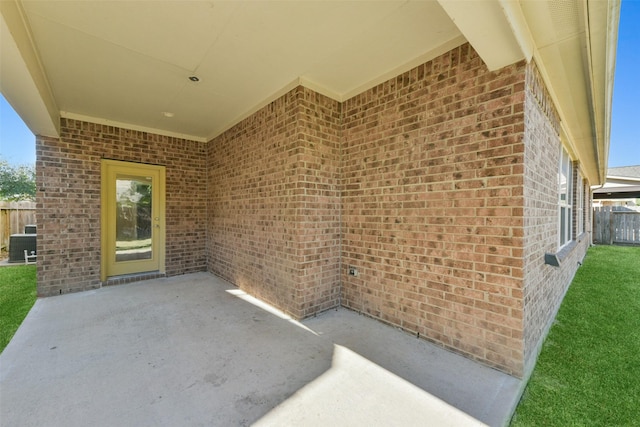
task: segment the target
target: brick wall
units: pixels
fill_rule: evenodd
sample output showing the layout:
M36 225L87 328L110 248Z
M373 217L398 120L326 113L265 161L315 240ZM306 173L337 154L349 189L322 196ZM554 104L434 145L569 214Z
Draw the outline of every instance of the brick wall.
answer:
M61 138L36 137L36 166L38 243L38 295L45 296L91 289L100 287L100 214L101 158L144 163L166 165L166 274L172 275L201 271L206 268L205 259L206 201L202 195L206 195L205 145L201 143L102 125L67 119L61 119Z
M544 265L544 253L557 250L557 169L560 140L558 118L534 64L519 63L490 73L468 43L342 103L299 86L206 144L64 119L61 139L37 138L38 232L38 287L40 296L100 287L100 158L167 165L167 275L206 269L300 319L340 304L416 334L449 349L517 376L526 375L589 241L587 234L572 246L560 268ZM585 202L585 226L589 231L591 214ZM357 267L359 276L349 276L347 266Z
M340 304L340 258L341 254L340 189L340 149L342 124L341 105L337 102L306 88L299 88L299 139L299 199L300 240L303 252L301 275L303 291L302 312L300 317L306 317Z
M247 292L271 303L298 318L304 317L339 304L339 165L340 104L302 87L298 87L241 122L208 144L209 214L208 265L210 271L228 280Z
M467 44L344 102L343 171L343 238L342 301L343 305L417 334L450 349L517 375L522 371L522 321L523 239L524 87L525 65L521 63L489 73L474 50ZM346 265L356 266L360 274L356 277L347 275Z
M523 375L527 375L532 369L543 341L576 270L588 247L590 239L588 234L576 237L580 239L571 245L559 268L545 264L544 254L558 252L558 173L561 142L559 118L534 62L527 66L525 106L526 113L525 128L525 168L524 191L525 196L524 281L524 317L523 330L524 366ZM585 181L584 204L586 214L585 231L590 231L590 206L588 194L589 183ZM574 185L578 165L574 164Z

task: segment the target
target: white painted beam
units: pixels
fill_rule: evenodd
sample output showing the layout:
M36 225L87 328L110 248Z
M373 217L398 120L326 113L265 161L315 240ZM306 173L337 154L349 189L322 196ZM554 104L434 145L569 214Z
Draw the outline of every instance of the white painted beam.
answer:
M533 54L534 45L518 2L513 0L487 0L471 1L437 0L442 7L483 60L490 70L496 70L524 59L530 60Z
M55 137L59 136L60 115L47 79L35 50L19 4L15 1L3 0L0 4L0 91L29 128L34 134Z

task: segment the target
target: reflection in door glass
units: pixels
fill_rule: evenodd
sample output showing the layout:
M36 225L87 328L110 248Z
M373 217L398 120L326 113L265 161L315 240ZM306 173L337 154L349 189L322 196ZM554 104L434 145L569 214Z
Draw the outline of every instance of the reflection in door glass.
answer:
M151 178L138 177L134 179L116 177L116 262L121 261L152 259L152 214L151 209L152 203L152 187Z

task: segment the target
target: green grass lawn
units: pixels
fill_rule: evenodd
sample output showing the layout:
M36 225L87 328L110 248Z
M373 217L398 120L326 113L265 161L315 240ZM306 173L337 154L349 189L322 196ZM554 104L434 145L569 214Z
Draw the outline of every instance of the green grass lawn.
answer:
M35 302L36 298L36 265L17 265L19 266L0 267L0 352L2 352L9 342Z
M598 246L590 249L582 267L578 269L544 345L536 366L510 426L640 426L640 247Z

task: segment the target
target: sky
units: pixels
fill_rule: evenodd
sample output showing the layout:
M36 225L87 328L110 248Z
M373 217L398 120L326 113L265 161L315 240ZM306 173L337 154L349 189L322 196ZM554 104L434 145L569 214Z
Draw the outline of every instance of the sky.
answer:
M5 100L4 96L0 96L0 158L7 161L13 165L21 165L26 164L35 165L35 136L29 129L7 101Z
M617 53L612 112L610 146L608 167L640 165L640 109L638 105L640 98L640 85L638 79L638 70L640 70L640 19L640 0L623 0L621 6Z
M640 165L640 108L638 104L640 97L640 85L638 81L638 70L640 70L640 13L640 0L623 0L621 6L613 100L609 158L608 167ZM13 110L4 97L0 96L0 157L14 165L23 164L35 164L35 137Z

